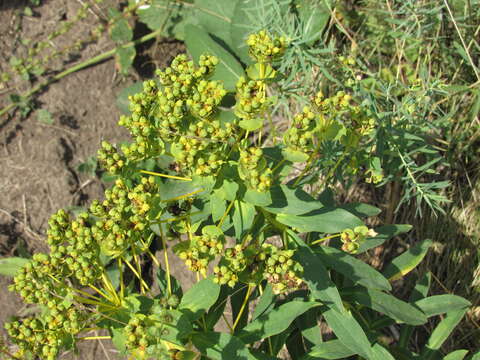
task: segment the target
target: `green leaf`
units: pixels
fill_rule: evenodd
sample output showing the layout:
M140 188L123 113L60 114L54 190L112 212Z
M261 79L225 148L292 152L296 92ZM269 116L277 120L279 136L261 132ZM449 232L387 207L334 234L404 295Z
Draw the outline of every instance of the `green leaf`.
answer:
M370 343L362 328L351 314L345 311L340 312L334 308L331 308L322 313L327 323L341 342L349 349L355 353L369 359L373 356L372 355Z
M158 306L157 311L152 311L155 320L160 321L165 315L169 315L172 319L171 323L165 325L165 327L169 332L161 335L162 339L178 345L183 345L183 340L191 334L193 330L192 325L188 318L186 314L178 310L170 309L166 309L162 306ZM158 328L152 327L147 328L147 334L153 337L158 335Z
M226 333L212 332L197 332L192 337L192 342L199 351L209 359L220 360L230 359L235 360L250 360L255 358L248 350L246 344L239 339L239 338Z
M455 351L454 351L444 357L443 360L460 360L464 359L467 354L468 354L468 350L457 350Z
M215 56L219 59L219 63L216 67L216 69L212 79L223 81L224 86L227 91L234 91L238 78L245 75L242 67L235 58L211 38L205 30L197 26L191 25L187 25L185 29L186 36L185 41L188 49L197 63L201 55L207 53Z
M363 285L368 288L390 291L391 289L391 285L385 277L375 269L364 262L344 252L332 247L322 246L314 249L314 251L321 260L324 265L342 274L349 279L356 283Z
M238 1L235 8L230 29L231 46L236 55L246 64L251 64L253 62L248 53L248 48L246 44L246 40L249 34L255 29L255 25L253 21L251 21L249 14L250 10L262 5L257 1Z
M179 2L172 3L170 0L153 0L148 8L138 9L137 12L140 21L146 24L150 29L155 30L163 29L162 35L180 40L184 40L184 28L186 24L192 23L197 24L197 16L192 16L192 10L190 1L185 1L185 5Z
M129 96L139 93L143 90L143 82L137 82L135 83L122 89L118 94L116 102L117 106L121 112L125 114L129 114L130 113L129 106L130 101L128 99Z
M427 239L422 241L409 249L404 253L392 260L392 262L387 266L383 272L384 276L388 278L390 281L394 281L400 279L414 269L422 260L425 256L428 250L432 244L431 240Z
M263 293L258 302L256 306L252 316L252 320L254 320L271 309L274 304L275 297L272 286L268 283L266 287L264 288Z
M272 204L272 200L271 193L269 192L260 192L255 190L249 189L247 189L242 200L250 204L257 206L262 206L262 207L271 205Z
M272 200L272 204L264 208L268 211L275 214L300 215L323 208L323 204L319 201L314 199L311 195L301 189L300 187L292 188L285 185L279 185L271 188L270 192Z
M293 241L297 243L299 247L294 255L294 259L300 263L304 269L303 278L314 298L321 301L329 307L333 307L339 310L343 310L344 309L341 297L335 285L330 278L326 268L318 256L314 254L313 250L304 243L295 233L290 230L287 230L287 234L291 237Z
M133 31L127 20L123 18L120 19L113 23L113 25L110 29L110 35L112 40L117 43L125 43L129 41L133 38Z
M252 204L247 203L237 200L234 203L234 210L232 218L233 223L235 231L236 239L242 239L244 234L249 231L253 223L254 218L256 213L255 208Z
M363 223L360 219L344 209L338 208L325 208L311 212L307 214L299 216L280 214L276 215L276 220L281 223L296 229L300 232L310 232L333 233L340 232L348 228L352 228L363 225Z
M378 343L376 343L372 348L372 360L396 360L385 348Z
M222 41L226 45L230 46L231 42L230 31L230 26L236 5L238 0L221 1L215 0L195 0L195 14L200 25L209 33Z
M210 205L211 209L212 219L215 222L219 221L222 217L226 210L227 206L226 202L223 197L218 194L217 190L216 190L211 194L210 199Z
M128 74L128 71L132 65L135 57L136 53L135 47L131 46L127 46L129 47L118 47L116 50L116 59L118 66L119 64L120 72L125 75Z
M216 301L220 292L220 286L212 281L213 280L209 278L200 281L191 287L183 296L179 305L179 309L187 314L193 322L203 315Z
M347 347L339 340L335 338L335 340L328 341L313 347L311 351L299 360L327 359L342 359L347 358L356 354L356 353Z
M115 347L121 354L125 354L126 352L126 336L125 336L123 328L111 328L110 330L112 334L112 342Z
M255 131L263 127L263 122L265 121L261 118L255 118L251 119L242 120L239 122L239 126L243 129L249 131Z
M442 295L437 295L424 298L419 300L414 303L419 308L429 317L441 314L464 309L469 307L472 304L467 300L459 296L448 294Z
M362 203L352 203L344 205L343 205L339 207L350 212L356 216L361 217L369 217L378 215L381 211L380 209L371 205Z
M406 302L400 300L393 296L374 289L368 289L360 287L353 288L342 291L342 295L346 298L357 302L374 310L384 314L397 321L413 325L421 325L427 322L427 316L421 311Z
M480 360L480 351L476 353L471 357L471 359L469 360Z
M12 277L16 275L16 274L26 263L30 262L30 259L23 258L19 257L7 257L9 258L4 258L0 259L0 275L8 276Z
M260 316L246 326L239 332L238 337L244 342L248 344L280 333L289 327L292 322L299 316L308 310L321 304L314 302L290 301Z
M287 147L282 149L282 154L285 159L291 162L304 162L308 160L309 156L308 154L297 150L292 149Z
M304 339L305 345L309 345L308 342L314 345L320 345L323 341L320 326L319 328L318 317L319 309L315 308L309 310L305 313L298 317L295 322L297 327L300 331L301 335Z
M463 310L458 310L447 313L444 318L437 326L432 333L426 345L421 354L421 360L435 359L439 355L437 352L454 329L457 325L462 319L467 310L468 309L461 309Z
M302 31L302 38L304 38L307 45L312 45L316 40L320 39L321 35L329 21L330 17L330 12L327 6L322 1L312 0L303 0L298 3L297 10L301 21Z
M52 116L50 112L48 110L44 109L39 109L37 112L37 117L38 121L49 125L53 124L54 121Z
M94 177L98 166L98 162L96 157L94 156L90 156L85 162L78 164L77 169L79 172L87 174Z

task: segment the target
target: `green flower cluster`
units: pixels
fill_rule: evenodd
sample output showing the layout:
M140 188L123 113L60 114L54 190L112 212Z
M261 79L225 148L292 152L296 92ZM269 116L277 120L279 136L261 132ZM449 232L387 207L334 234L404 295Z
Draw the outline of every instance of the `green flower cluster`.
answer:
M113 187L105 191L105 199L103 202L93 201L90 207L90 212L97 220L91 229L95 241L100 245L102 252L110 256L116 257L122 255L128 248L147 236L144 232L148 227L150 221L149 212L158 198L158 185L156 185L153 177L144 177L138 185L130 190L122 179L117 179Z
M278 294L287 291L293 291L299 288L303 282L302 277L303 273L303 269L301 265L292 259L295 250L282 250L273 245L264 243L262 246L262 250L259 255L259 259L263 260L264 264L264 268L263 277L272 285L274 293Z
M109 173L114 174L119 174L122 169L125 165L126 161L125 157L116 149L113 145L106 141L102 141L101 145L101 149L98 150L97 154L97 158L103 168L105 168Z
M191 272L199 272L206 277L207 274L207 269L208 265L217 255L221 254L224 248L224 243L225 241L224 236L209 235L205 234L201 236L194 235L191 240L178 244L175 250L180 259L184 260L185 264Z
M54 359L65 342L74 340L74 336L83 330L91 316L86 309L71 305L70 301L77 298L81 291L77 291L77 287L94 286L95 282L101 278L103 266L100 257L101 253L112 256L119 256L130 246L137 246L137 241L151 234L143 234L149 223L149 213L159 192L153 177L143 178L138 185L129 189L123 180L118 179L113 187L105 192L106 199L102 202L94 201L90 207L90 211L79 214L76 219L72 219L63 209L51 216L47 233L47 242L50 248L49 254L37 253L17 274L8 290L18 292L25 302L43 305L47 312L34 318L28 318L21 322L13 322L6 326L13 341L19 345L22 354L29 353L48 359ZM35 334L29 337L30 331Z
M262 30L257 33L252 34L248 37L247 42L248 47L249 45L249 55L256 61L260 63L269 63L281 57L285 51L287 43L286 39L283 37L277 37L273 38L264 30Z
M232 248L226 249L219 263L214 269L214 281L222 285L226 284L232 288L240 281L247 283L257 283L264 279L273 286L273 291L277 294L293 291L299 288L303 282L301 278L303 273L303 269L300 264L293 260L294 250L283 250L271 244L265 243L259 248L257 244L252 244L245 247L239 244Z
M317 129L317 121L316 116L311 107L305 106L302 111L302 112L294 116L291 126L284 135L284 143L288 148L305 153L313 149L313 140L315 132Z
M16 355L20 359L24 359L29 354L33 354L45 359L52 360L56 358L62 346L66 343L72 340L74 336L84 329L86 320L88 321L89 313L77 309L72 305L58 304L54 308L50 308L46 314L35 317L28 317L20 321L7 322L4 326L8 334L18 346L19 350Z
M256 190L260 192L264 192L270 189L273 181L272 178L272 171L267 167L267 163L264 157L262 149L257 147L248 147L250 148L240 150L240 156L238 170L239 176L244 181L248 188Z
M251 248L242 248L242 245L238 244L235 247L226 249L220 262L214 269L214 281L222 285L226 284L231 287L234 287L239 280L239 275L244 271L251 261L252 256L248 256Z
M236 94L235 115L243 120L250 120L258 118L262 119L263 114L271 103L266 96L266 84L264 80L249 80L242 76L241 76L237 82L236 87Z
M217 173L226 160L228 144L235 132L234 123L222 119L218 108L226 92L221 82L208 80L219 61L215 56L201 55L198 67L183 54L176 57L165 71L157 71L158 83L152 80L146 81L142 92L130 97L131 116L122 116L119 123L130 131L134 139L133 143L120 147L127 161L133 162L149 158L155 158L165 154L173 156L177 170L185 175L211 175ZM109 172L111 166L108 162L118 165L119 160L123 166L123 158L108 150L105 159ZM115 156L120 159L115 162Z
M175 323L178 319L178 317L173 309L179 305L179 298L175 295L162 298L159 303L153 306L150 310L148 314L136 313L130 319L127 325L122 329L126 340L125 345L128 352L136 359L151 359L154 353L157 358L168 359L172 356L170 344L163 339L170 337L175 329Z
M377 235L377 234L373 229L369 229L365 226L358 226L353 229L346 229L341 233L340 238L343 244L342 246L342 250L350 253L355 254L358 250L361 244L365 241L367 237L373 237Z

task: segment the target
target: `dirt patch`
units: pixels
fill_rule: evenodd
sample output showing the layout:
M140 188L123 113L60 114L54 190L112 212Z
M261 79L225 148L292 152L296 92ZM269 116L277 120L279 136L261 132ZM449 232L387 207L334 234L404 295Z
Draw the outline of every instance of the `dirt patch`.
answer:
M178 42L167 41L163 43L153 42L140 49L141 59L135 64L140 76L135 70L127 78L119 76L113 58L72 74L53 84L35 98L35 107L28 117L22 118L17 110L13 116L3 116L0 120L0 257L48 250L44 238L48 220L51 214L61 208L83 207L95 198L103 198L104 186L99 179L78 171L78 166L96 153L100 143L104 139L116 143L128 139L128 132L117 125L120 113L116 105L116 97L120 90L132 83L141 79L141 75L152 76L152 67L163 66L184 49ZM9 1L0 3L0 73L7 70L9 60L12 55L23 57L26 48L19 45L22 39L43 40L57 23L73 18L84 1L48 0L33 9L33 16L21 16L27 2ZM82 50L52 63L54 69L63 69L88 59L114 47L110 40L105 37L98 41L86 44ZM3 323L24 306L17 295L6 290L10 280L0 275L0 336L4 336ZM79 38L88 37L93 24L98 24L105 9L95 8L85 19L75 25L75 30L55 40L55 47L61 49ZM82 345L81 359L112 359L116 357L108 341L93 341ZM9 103L9 95L22 92L29 88L28 84L12 81L0 88L0 108ZM44 123L38 120L39 109L47 110L52 115L53 123ZM104 1L102 7L118 5L118 1ZM67 354L61 358L69 359L78 358L73 354Z

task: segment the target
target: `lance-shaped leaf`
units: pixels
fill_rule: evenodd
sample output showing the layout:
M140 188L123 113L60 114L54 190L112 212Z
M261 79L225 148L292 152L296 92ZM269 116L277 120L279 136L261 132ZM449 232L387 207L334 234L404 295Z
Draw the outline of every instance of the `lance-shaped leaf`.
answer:
M322 208L322 209L298 216L283 214L279 214L276 216L276 220L281 223L296 229L300 232L309 232L332 233L340 232L348 228L352 228L363 225L363 223L360 219L344 209L338 208Z
M459 296L448 294L441 295L437 295L424 298L419 300L414 303L419 308L429 317L441 314L464 309L469 307L472 304L467 300Z
M320 257L315 254L312 249L305 244L302 239L297 236L293 231L287 229L287 233L299 246L293 258L301 264L304 270L303 279L307 285L313 297L329 307L333 307L340 311L344 309L340 295L335 285L331 280L328 272L321 260Z
M427 320L427 316L421 311L406 302L400 300L389 294L377 290L358 287L354 287L341 292L347 299L355 301L361 304L386 315L395 320L413 325L423 325Z
M332 247L322 246L314 249L317 255L326 266L342 274L354 282L365 286L369 288L389 291L391 290L391 286L387 279L383 275L367 264L344 252Z
M321 304L315 302L290 301L262 315L239 331L238 336L242 341L248 344L280 333L289 327L290 324L299 316L308 310Z
M372 352L370 343L365 333L354 317L346 311L339 311L333 308L331 308L323 313L323 315L327 323L341 342L349 349L355 353L360 355L368 359L372 359Z
M383 272L384 276L388 278L391 281L397 280L401 278L407 274L415 268L422 260L425 256L428 250L432 244L431 240L427 239L406 250L407 251L396 258L387 266Z

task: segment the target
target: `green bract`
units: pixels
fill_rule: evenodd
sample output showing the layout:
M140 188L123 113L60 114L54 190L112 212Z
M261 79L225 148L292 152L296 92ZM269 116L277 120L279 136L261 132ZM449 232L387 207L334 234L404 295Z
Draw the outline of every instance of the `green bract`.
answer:
M232 92L227 92L221 79L211 80L221 59L204 53L196 64L183 54L175 58L170 67L157 73L158 78L144 82L143 91L130 97L130 115L121 117L119 124L130 131L134 141L119 148L104 141L97 159L116 179L102 201L93 201L89 210L73 218L62 209L50 218L48 234L49 254L37 254L19 270L10 289L19 293L25 302L41 305L42 313L4 325L19 350L14 356L54 359L65 349L73 349L80 340L98 339L90 330L106 329L120 354L139 359L337 359L358 355L364 359L437 359L438 349L466 311L469 302L449 294L447 299L427 295L429 278L421 279L408 302L393 297L389 280L405 276L418 264L428 250L429 242L394 259L384 275L352 255L379 245L409 227L393 225L370 230L361 219L380 211L366 204L336 204L325 195L307 191L302 182L325 146L338 146L348 156L352 171L363 171L376 182L382 174L370 174L366 161L355 151L367 135L376 130L369 110L344 91L325 98L320 92L289 122L281 143L268 144L267 128L275 101L267 90L275 85L276 73L273 61L279 61L288 43L263 31L247 38L254 62ZM413 327L426 323L429 317L447 313L420 354L408 346ZM171 275L168 247L185 263L185 269L196 273L198 282L187 290ZM325 322L334 333L325 340L318 323ZM390 343L384 341L394 327L401 338ZM148 271L153 265L157 274L155 287ZM163 251L160 262L154 252Z

